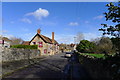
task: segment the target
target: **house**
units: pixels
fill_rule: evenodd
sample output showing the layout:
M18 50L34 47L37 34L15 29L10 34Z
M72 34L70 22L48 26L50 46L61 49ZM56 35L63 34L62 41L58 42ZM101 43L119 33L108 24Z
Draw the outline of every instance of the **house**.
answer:
M52 32L52 39L43 35L40 33L41 31L42 30L38 29L36 34L32 39L32 40L28 42L28 41L23 42L23 44L28 45L38 45L38 49L40 50L41 54L45 55L43 54L47 55L45 54L49 55L52 55L59 52L59 46L57 41L55 40L54 39L54 32Z
M22 45L30 45L29 42L31 41L23 41Z
M6 37L0 37L0 47L3 47L10 48L11 43L12 41Z

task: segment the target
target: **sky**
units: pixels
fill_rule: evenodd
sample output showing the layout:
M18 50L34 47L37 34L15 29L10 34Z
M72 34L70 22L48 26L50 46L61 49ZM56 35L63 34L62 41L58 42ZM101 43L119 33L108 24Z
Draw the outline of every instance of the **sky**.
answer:
M112 24L111 22L106 22L104 16L103 12L107 12L107 7L104 6L109 2L3 2L2 5L2 35L10 38L11 37L16 37L21 38L26 41L28 41L32 39L36 33L37 29L41 28L41 34L51 38L52 31L53 32L55 32L55 39L60 43L74 43L74 38L77 34L79 32L83 34L84 35L84 39L91 40L102 36L102 32L98 31L102 26L101 27L101 23L105 23Z

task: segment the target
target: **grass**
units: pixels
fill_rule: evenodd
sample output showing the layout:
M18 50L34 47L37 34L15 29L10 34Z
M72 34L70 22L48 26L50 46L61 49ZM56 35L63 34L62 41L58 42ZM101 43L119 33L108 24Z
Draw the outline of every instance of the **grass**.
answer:
M81 53L81 55L85 55L92 56L96 58L105 58L105 55L103 54L99 54L87 53Z

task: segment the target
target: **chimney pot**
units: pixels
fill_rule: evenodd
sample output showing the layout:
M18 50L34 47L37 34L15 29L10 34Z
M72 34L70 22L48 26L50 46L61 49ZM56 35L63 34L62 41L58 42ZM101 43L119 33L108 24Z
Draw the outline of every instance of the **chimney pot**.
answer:
M39 29L38 28L37 33L40 34L41 30Z
M52 42L54 45L54 32L52 32Z

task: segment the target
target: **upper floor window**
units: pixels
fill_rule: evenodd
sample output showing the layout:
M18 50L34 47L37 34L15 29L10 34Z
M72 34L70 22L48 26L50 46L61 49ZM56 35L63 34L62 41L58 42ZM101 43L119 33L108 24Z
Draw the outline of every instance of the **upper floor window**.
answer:
M39 47L43 47L43 42L38 42L39 46Z
M34 45L36 45L36 42L33 42Z

